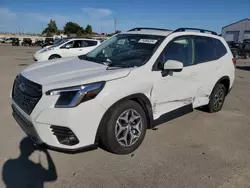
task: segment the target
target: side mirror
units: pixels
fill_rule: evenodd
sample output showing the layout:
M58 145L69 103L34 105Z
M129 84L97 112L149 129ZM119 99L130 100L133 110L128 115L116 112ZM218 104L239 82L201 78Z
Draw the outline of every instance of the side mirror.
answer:
M170 72L170 70L175 72L179 72L182 71L183 67L183 63L175 60L169 60L165 62L163 68L165 70L169 70Z
M72 46L69 44L68 43L65 47L66 49L70 49Z

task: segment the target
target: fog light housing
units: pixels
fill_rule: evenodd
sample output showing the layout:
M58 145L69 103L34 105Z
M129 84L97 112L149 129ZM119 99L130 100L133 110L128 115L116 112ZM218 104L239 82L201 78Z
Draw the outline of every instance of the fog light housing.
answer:
M56 136L59 143L65 145L71 146L75 145L79 143L79 141L75 134L74 134L72 130L67 127L57 126L53 125L50 127L53 133L53 135L55 135Z

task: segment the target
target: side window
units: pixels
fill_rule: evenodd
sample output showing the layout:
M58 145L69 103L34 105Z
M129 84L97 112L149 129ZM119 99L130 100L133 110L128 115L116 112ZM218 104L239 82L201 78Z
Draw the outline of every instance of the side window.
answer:
M81 46L85 44L82 44L82 40L75 40L73 44L73 47L71 48L79 48L83 47L84 46Z
M217 58L215 59L218 59L224 56L227 52L227 50L221 41L217 39L214 39L215 44L216 48L216 56Z
M209 37L196 36L194 37L195 53L195 60L196 64L212 61L217 59L216 50L216 46L214 42L214 39Z
M74 41L69 41L71 42L68 42L59 48L66 48L66 45L70 45L72 49Z
M96 46L97 45L97 41L85 40L86 41L82 41L87 45L85 46L83 47L89 47Z
M193 65L193 52L192 37L188 36L183 36L185 37L179 37L175 39L174 39L170 42L169 42L164 50L161 58L162 58L161 62L164 63L168 60L174 60L182 62L184 66L188 66Z

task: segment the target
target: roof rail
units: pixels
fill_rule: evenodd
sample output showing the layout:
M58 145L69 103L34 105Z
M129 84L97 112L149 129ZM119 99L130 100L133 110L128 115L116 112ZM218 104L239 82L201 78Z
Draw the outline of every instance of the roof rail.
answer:
M172 31L168 29L155 28L141 27L137 27L139 28L135 28L128 30L128 32L133 31L147 30L152 30L165 31Z
M217 33L213 31L209 30L202 29L196 28L179 28L175 30L174 29L173 33L176 32L183 32L187 30L201 31L200 32L202 33L209 32L214 35L217 35Z

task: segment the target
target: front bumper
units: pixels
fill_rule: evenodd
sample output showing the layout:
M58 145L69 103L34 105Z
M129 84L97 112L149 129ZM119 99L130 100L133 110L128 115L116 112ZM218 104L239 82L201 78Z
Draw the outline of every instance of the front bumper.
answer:
M48 60L48 57L46 55L39 53L35 53L33 56L33 60L36 61L44 61Z
M54 108L55 101L57 100L57 96L48 96L44 95L40 100L30 115L27 115L14 101L12 102L13 114L14 118L23 130L36 144L44 146L51 149L69 153L74 153L80 151L84 151L90 149L96 148L98 144L96 141L96 137L99 124L106 110L94 99L81 104L74 108ZM58 126L68 128L74 133L79 141L79 143L72 145L67 145L60 143L57 137L52 131L51 126Z

